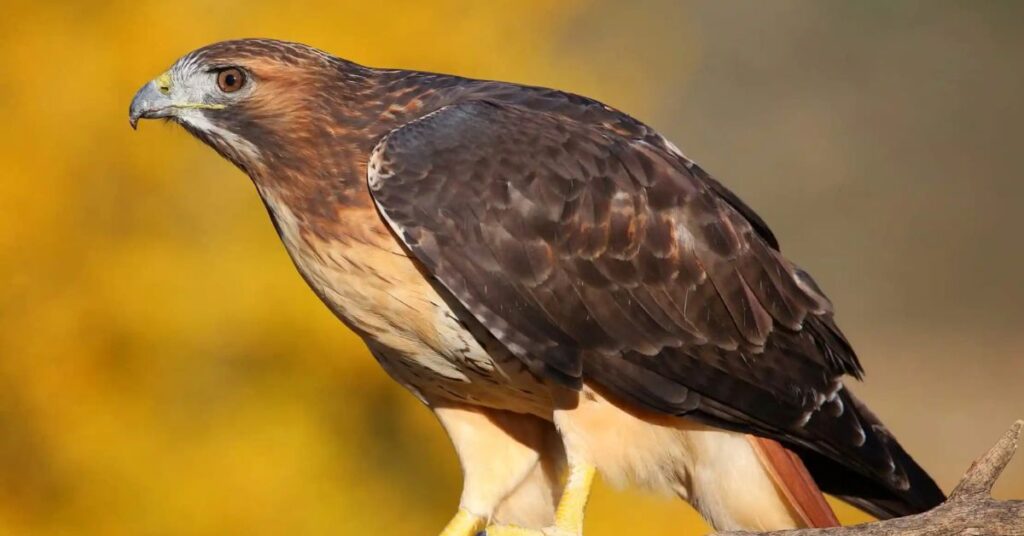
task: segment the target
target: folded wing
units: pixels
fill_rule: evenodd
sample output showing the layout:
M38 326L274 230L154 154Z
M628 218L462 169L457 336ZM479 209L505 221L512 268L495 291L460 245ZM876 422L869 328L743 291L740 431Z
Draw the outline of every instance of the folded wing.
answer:
M688 414L722 426L776 438L834 461L898 494L911 487L904 463L894 460L884 429L862 419L839 377L862 374L857 358L832 319L831 304L808 274L781 256L765 224L725 188L676 153L645 138L631 137L599 123L580 121L555 112L487 101L471 101L442 109L391 132L376 146L369 163L369 187L385 219L419 261L494 335L537 374L572 387L594 381L627 401L664 413Z

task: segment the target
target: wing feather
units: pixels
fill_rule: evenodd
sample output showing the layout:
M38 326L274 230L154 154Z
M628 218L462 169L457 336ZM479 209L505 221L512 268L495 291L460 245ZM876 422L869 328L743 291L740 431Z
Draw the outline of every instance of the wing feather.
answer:
M839 379L843 374L861 375L861 365L832 318L832 305L808 274L781 256L773 234L748 206L642 125L622 116L600 121L592 101L581 101L575 115L549 103L532 107L481 100L449 106L391 132L374 148L369 167L371 192L384 217L419 261L495 336L538 375L577 388L585 379L648 409L673 414L690 414L723 426L776 438L827 457L895 492L906 489L907 475L874 425L866 425Z

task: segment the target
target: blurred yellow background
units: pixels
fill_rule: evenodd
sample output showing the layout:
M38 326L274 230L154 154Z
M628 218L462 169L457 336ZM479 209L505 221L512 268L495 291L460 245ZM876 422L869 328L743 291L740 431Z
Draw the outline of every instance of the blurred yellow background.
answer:
M452 450L428 411L384 375L356 338L329 314L294 272L247 177L177 127L147 122L135 133L127 125L127 107L136 89L191 49L225 38L264 36L302 41L368 65L431 70L556 87L601 99L654 125L749 202L772 224L789 256L811 271L837 304L839 318L869 371L865 385L853 385L946 490L1015 418L1024 417L1024 241L1019 230L1023 199L1024 2L857 2L493 1L489 2L199 1L31 2L6 0L0 18L0 459L0 535L433 534L456 508L460 477ZM588 534L701 534L707 529L683 503L601 487L589 511ZM1024 496L1024 461L1017 459L996 489L999 497ZM846 521L866 518L843 508Z

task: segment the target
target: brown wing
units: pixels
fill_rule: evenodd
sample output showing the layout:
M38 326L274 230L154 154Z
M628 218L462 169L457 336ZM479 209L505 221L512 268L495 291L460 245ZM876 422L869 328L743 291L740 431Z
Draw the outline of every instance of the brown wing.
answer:
M580 122L558 113L484 101L451 105L394 131L379 143L370 160L369 186L384 216L415 256L490 331L539 375L573 386L594 381L622 398L661 412L692 415L731 428L773 437L832 459L894 491L910 487L904 464L894 462L889 435L873 421L863 421L839 379L844 373L861 374L856 357L832 320L831 305L809 276L780 255L767 229L759 233L741 211L753 212L696 167L649 138L631 138L601 124Z

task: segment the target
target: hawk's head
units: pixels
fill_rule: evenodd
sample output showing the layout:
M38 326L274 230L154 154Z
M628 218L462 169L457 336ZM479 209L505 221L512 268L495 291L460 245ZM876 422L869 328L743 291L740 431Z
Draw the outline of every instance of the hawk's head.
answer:
M130 106L130 123L134 129L141 118L163 118L175 121L251 175L261 167L288 165L294 161L308 161L311 151L319 151L317 142L334 139L344 131L358 124L359 113L351 114L352 102L366 86L372 71L302 44L262 39L247 39L217 43L194 51L177 60L170 69L145 85L137 92Z

